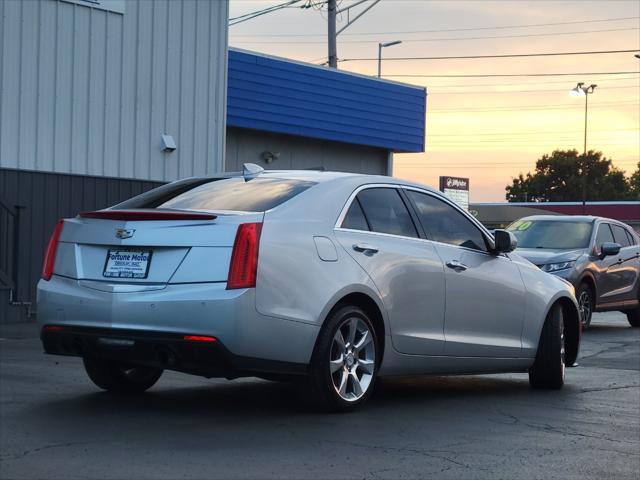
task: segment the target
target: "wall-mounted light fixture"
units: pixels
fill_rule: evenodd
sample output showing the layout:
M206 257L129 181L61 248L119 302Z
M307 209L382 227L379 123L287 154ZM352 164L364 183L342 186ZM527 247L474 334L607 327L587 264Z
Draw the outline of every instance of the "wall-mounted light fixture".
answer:
M264 151L261 155L262 160L266 163L269 164L273 163L273 162L279 158L280 154L279 152Z
M175 142L172 136L171 135L163 134L162 137L161 147L163 152L169 153L173 152L177 147Z

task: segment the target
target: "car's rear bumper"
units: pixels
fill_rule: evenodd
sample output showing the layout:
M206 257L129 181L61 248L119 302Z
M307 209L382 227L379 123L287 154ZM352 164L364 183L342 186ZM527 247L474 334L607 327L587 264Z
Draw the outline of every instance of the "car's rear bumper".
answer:
M97 329L104 331L148 332L153 335L159 332L163 335L196 335L213 336L234 356L297 364L309 364L319 326L263 315L255 309L255 289L226 290L226 283L170 284L154 290L122 291L111 292L88 287L77 280L55 275L50 281L41 281L38 285L38 321L41 327L52 325L67 327Z
M303 375L307 373L307 365L303 364L260 359L235 355L228 350L219 339L215 337L173 333L106 328L48 325L41 329L41 338L45 352L51 354L73 356L89 356L133 364L173 370L208 377L223 377L232 378L242 376L271 374L290 375Z

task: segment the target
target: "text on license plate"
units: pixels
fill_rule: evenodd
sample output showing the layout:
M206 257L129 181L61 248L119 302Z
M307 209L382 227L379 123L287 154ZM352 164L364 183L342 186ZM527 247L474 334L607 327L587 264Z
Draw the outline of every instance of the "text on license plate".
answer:
M149 269L152 252L148 250L108 250L107 256L103 273L103 277L114 278L129 278L142 279L147 278Z

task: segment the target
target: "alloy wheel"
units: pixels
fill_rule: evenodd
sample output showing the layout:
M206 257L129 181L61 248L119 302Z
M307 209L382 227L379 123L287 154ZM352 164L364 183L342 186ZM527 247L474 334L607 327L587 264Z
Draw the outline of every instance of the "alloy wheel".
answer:
M346 401L352 402L361 398L370 388L375 370L376 354L376 346L372 333L367 325L361 318L351 317L344 320L337 329L332 341L329 365L333 385L338 395Z
M578 301L578 305L580 310L581 321L583 326L587 326L590 322L591 310L591 298L589 292L583 290L580 294Z

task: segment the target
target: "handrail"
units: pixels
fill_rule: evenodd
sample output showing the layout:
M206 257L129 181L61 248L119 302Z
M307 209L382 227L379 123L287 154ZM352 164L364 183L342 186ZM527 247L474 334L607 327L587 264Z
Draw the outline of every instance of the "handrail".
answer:
M19 267L18 266L20 251L19 253L20 243L19 239L20 227L20 211L23 207L16 205L12 207L8 205L5 201L0 198L0 209L6 212L12 224L12 237L11 246L12 250L2 257L7 259L7 264L4 268L10 268L10 273L0 269L0 284L6 285L4 289L11 289L12 298L17 298L18 292ZM4 243L4 248L9 248L6 242L0 242L1 247ZM10 224L7 221L7 226Z

